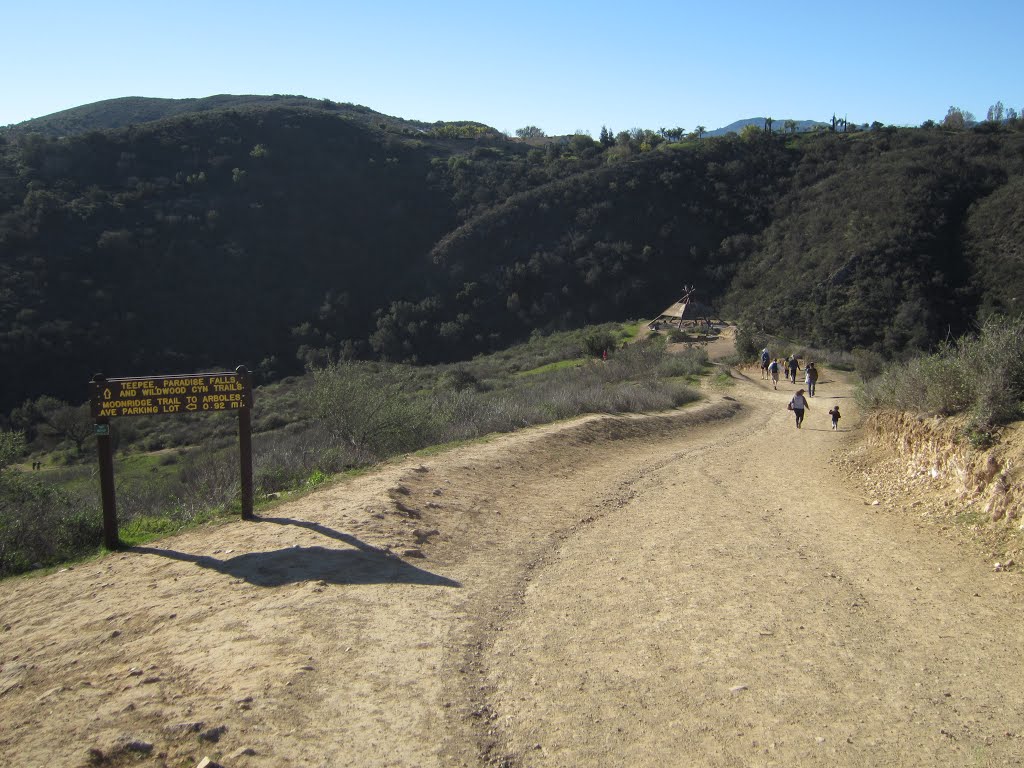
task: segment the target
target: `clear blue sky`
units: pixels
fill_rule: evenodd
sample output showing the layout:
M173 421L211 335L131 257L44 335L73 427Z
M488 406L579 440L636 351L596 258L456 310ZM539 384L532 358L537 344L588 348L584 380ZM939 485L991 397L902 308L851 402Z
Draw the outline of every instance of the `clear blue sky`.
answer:
M0 126L121 95L180 98L219 94L296 94L359 104L386 114L419 120L476 120L508 132L532 124L553 135L585 130L674 127L714 129L749 116L827 120L834 112L853 121L915 126L927 119L941 120L951 104L982 117L995 101L1024 112L1024 4L1021 0L808 2L598 2L518 0L503 3L451 0L428 2L252 2L29 0L9 3L2 14Z

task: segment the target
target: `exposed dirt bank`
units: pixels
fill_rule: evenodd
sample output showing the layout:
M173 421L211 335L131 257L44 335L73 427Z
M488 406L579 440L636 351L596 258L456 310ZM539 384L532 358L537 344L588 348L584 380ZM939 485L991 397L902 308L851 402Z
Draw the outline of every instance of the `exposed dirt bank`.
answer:
M986 449L976 448L966 436L966 419L925 417L899 412L880 412L864 420L862 443L844 459L844 465L860 477L867 493L877 499L886 499L913 516L933 522L943 531L962 537L966 544L974 546L997 570L1020 569L1024 563L1024 500L1020 493L1024 467L1024 435L1015 424L1002 429L999 443Z

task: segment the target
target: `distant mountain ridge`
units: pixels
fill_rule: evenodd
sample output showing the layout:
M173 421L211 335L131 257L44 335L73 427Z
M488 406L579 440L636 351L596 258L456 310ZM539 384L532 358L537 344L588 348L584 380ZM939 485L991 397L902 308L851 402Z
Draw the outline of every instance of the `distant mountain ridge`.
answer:
M421 132L430 128L433 124L384 115L364 106L296 95L242 95L220 94L207 97L176 99L133 96L104 100L64 110L9 126L7 130L14 133L28 133L33 132L52 137L80 135L95 130L114 130L180 116L229 109L273 108L288 107L322 109L367 125L386 126L392 130Z
M243 95L219 94L206 97L178 99L132 96L104 100L71 108L8 126L5 130L16 133L34 132L53 137L78 135L95 130L114 130L193 113L202 113L216 110L261 107L292 107L326 109L368 125L384 125L393 130L423 132L435 124L385 115L364 106L296 95ZM703 133L707 138L741 132L748 124L763 127L766 117L754 117L735 121L726 126ZM803 132L828 126L827 121L797 120L796 131ZM773 126L779 133L784 130L785 119L774 119Z
M704 136L721 136L733 133L739 134L747 125L754 125L762 128L767 117L755 117L736 121L724 127L711 131L706 132ZM808 120L796 120L796 132L804 132L821 127L828 127L829 123L820 121ZM786 119L773 119L773 132L783 132Z

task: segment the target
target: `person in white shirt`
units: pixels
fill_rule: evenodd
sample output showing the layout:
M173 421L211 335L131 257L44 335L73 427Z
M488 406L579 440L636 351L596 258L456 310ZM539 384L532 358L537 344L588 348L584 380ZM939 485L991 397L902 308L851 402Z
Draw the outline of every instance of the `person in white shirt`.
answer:
M804 395L804 390L800 389L794 395L789 404L789 409L794 412L796 420L796 427L799 429L804 418L805 409L809 409L809 405Z

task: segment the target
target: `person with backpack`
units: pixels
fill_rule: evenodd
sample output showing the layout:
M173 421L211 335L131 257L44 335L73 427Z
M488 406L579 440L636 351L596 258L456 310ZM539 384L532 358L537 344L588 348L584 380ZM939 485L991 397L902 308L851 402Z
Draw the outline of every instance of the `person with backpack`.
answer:
M777 390L777 386L779 381L779 374L780 364L778 360L772 360L768 366L768 373L773 384L773 388Z
M788 404L788 409L794 412L796 420L796 426L799 430L804 418L805 410L809 409L809 405L804 395L804 389L799 389Z
M796 382L796 377L799 367L798 359L795 353L793 353L788 360L786 364L788 371L787 379L791 381L795 384Z

